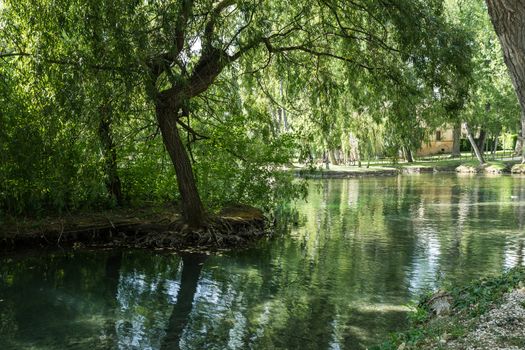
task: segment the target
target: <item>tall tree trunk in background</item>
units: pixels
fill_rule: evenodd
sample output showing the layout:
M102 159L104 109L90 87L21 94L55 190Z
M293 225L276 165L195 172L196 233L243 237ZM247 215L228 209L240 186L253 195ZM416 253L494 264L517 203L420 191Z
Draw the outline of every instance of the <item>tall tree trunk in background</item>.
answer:
M328 151L329 159L331 164L335 165L339 165L339 163L338 159L335 154L335 151L332 149Z
M486 130L483 128L481 128L479 134L479 136L476 143L477 143L478 148L483 154L485 147L485 145L487 134Z
M500 131L499 131L495 133L494 138L494 143L493 148L491 153L494 155L498 154L497 153L499 143L499 139Z
M521 127L520 130L518 134L518 137L516 141L515 147L513 152L513 156L520 156L522 153L523 144L522 139L523 141Z
M202 253L197 255L188 255L182 257L183 263L180 286L177 296L177 300L172 311L168 326L166 330L166 335L162 343L161 349L180 349L180 342L182 334L186 326L193 307L193 302L202 268L207 256Z
M504 55L504 59L507 66L522 110L521 119L522 128L521 135L522 140L525 138L525 0L487 0L487 4L490 16L496 32L500 40ZM522 160L525 164L525 142L522 141L522 150L521 149Z
M485 162L483 156L483 155L480 151L472 133L470 128L467 123L465 123L467 134L467 136L469 140L477 158L480 163L480 165L483 165Z
M461 155L461 122L458 122L454 124L453 133L453 143L451 157L453 158L462 156Z
M328 153L330 152L325 152L327 151L323 152L323 162L325 165L325 169L328 170L329 170L329 165L330 163Z
M177 124L178 113L182 105L180 102L170 103L170 99L159 96L156 102L156 115L158 123L162 136L164 144L171 159L175 169L178 187L182 202L182 213L185 221L190 227L195 228L203 226L205 221L205 212L196 184L191 162L185 147L180 136Z
M100 118L98 130L98 134L102 147L102 153L104 157L105 171L105 182L108 193L113 197L119 206L123 204L123 199L120 179L118 175L117 162L117 155L112 133L112 111L110 105L104 105L99 108Z
M406 147L404 147L404 152L406 161L409 163L413 163L414 161L412 152L410 148Z

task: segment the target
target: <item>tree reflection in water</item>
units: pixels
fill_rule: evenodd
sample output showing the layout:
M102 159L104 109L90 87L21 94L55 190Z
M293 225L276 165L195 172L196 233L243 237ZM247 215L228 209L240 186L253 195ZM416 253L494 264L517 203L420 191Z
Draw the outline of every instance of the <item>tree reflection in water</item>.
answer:
M421 175L392 178L372 178L313 182L308 201L297 205L300 225L283 225L287 230L249 250L207 256L160 253L148 251L88 251L44 252L0 257L0 349L52 348L57 349L261 349L284 348L319 349L362 349L387 336L389 332L402 327L406 312L405 304L425 288L434 288L440 279L460 282L488 274L497 274L507 267L523 263L524 244L525 178L500 178Z

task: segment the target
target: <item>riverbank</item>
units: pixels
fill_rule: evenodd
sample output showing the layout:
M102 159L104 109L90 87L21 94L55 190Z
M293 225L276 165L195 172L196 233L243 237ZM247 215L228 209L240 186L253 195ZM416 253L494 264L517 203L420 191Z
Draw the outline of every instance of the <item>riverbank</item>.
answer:
M391 340L375 348L379 350L439 349L504 350L516 350L525 348L525 267L519 267L510 270L499 277L487 278L473 282L466 286L445 289L433 294L426 295L410 315L410 328L406 332L392 335Z
M329 169L312 169L305 166L297 165L292 169L297 177L306 178L349 178L371 176L394 176L399 174L399 170L393 167L388 167L372 166L368 168L365 166L360 167L354 166L331 165Z
M376 176L395 176L399 174L441 173L485 174L521 174L525 173L525 167L518 164L518 161L488 161L482 167L476 160L448 159L436 161L425 161L409 163L402 163L390 164L385 166L381 165L371 164L369 167L363 166L330 165L329 169L319 168L312 169L302 165L296 165L292 169L297 177L306 178L350 178Z
M245 245L265 235L266 231L266 221L261 211L253 207L243 206L226 208L217 215L211 217L205 227L194 230L183 224L178 209L170 205L139 208L113 209L97 212L89 212L57 216L51 216L35 219L7 218L0 225L0 251L39 247L78 247L82 246L139 248L192 250L226 249Z

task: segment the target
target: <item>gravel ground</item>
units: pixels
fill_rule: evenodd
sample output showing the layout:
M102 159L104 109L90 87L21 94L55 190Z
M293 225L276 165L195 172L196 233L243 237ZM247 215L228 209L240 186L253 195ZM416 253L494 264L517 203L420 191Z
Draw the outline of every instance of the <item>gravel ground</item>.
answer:
M503 299L503 303L494 307L494 308L480 318L473 330L460 339L457 339L441 345L447 349L482 350L516 350L525 349L525 288L521 288L507 294Z

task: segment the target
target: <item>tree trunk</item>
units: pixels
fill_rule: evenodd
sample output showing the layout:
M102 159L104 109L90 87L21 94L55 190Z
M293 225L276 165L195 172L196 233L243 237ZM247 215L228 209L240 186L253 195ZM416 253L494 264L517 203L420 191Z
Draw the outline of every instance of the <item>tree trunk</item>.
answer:
M485 148L485 143L487 135L487 133L485 129L481 128L480 131L479 136L477 140L477 144L478 148L481 152L483 152Z
M157 100L156 111L156 115L165 146L169 154L175 169L178 187L182 202L182 212L184 220L190 227L195 228L203 226L206 218L205 211L198 192L192 166L188 154L180 136L177 125L178 112L180 108L181 104L171 104L167 101L163 101L160 97Z
M460 149L461 143L461 122L457 122L454 126L453 133L453 144L451 156L453 158L462 156L461 155L461 147Z
M172 311L168 326L166 330L166 335L162 344L161 349L180 349L180 342L182 334L186 326L193 307L193 302L202 268L207 256L202 253L197 255L191 255L183 256L183 266L181 276L180 288L177 296L177 300Z
M282 122L282 108L278 107L280 108L277 108L277 135L281 134Z
M503 50L504 60L509 70L512 81L521 107L522 113L521 117L522 131L521 137L525 137L525 38L525 0L487 0L487 4L489 13L496 32L498 36ZM521 149L522 162L525 162L525 142L522 142L522 151Z
M410 148L406 147L404 147L404 152L406 161L409 163L413 163L414 161L412 152Z
M521 116L521 153L522 163L525 163L525 110L523 110Z
M522 130L520 129L518 136L512 156L517 156L521 155L523 147L523 145L522 138L523 140L522 134Z
M329 150L328 152L330 163L334 165L339 165L339 163L338 159L335 154L335 151L333 150Z
M525 111L523 111L521 115L521 124L520 122L521 127L520 131L518 134L518 139L517 139L514 151L513 156L517 156L521 157L521 162L525 164Z
M113 139L111 127L111 114L112 116L111 106L107 105L99 107L100 118L98 134L102 147L102 153L104 158L105 170L105 182L107 190L111 197L115 199L116 203L120 206L123 202L123 199L120 179L118 175L117 164L117 154Z
M325 169L328 170L329 170L329 163L330 165L329 157L327 153L328 152L323 152L323 162L325 165Z
M499 142L499 138L500 132L497 132L494 137L494 143L492 151L492 154L495 156L497 153L498 146Z
M477 158L480 163L480 165L483 165L485 163L483 157L482 153L480 151L476 142L470 129L470 128L466 122L465 124L467 132L467 136L469 140Z

